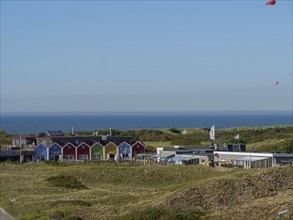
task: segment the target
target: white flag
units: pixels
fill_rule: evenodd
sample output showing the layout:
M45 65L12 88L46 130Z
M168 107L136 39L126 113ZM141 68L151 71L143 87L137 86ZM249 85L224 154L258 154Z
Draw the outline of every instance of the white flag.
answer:
M214 124L211 128L210 133L210 138L211 140L215 140L215 126Z
M233 138L238 139L240 138L240 135L238 134Z

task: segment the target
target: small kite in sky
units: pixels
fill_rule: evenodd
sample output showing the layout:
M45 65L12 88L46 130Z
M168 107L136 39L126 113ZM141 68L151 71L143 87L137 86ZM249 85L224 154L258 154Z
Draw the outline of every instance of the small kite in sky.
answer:
M276 0L271 0L269 1L264 4L261 4L263 5L256 7L258 8L266 6L272 6L276 4Z
M267 2L266 1L265 5L275 5L276 4L276 0L271 0Z
M274 87L279 85L279 81L277 81L273 83L272 86L274 86Z

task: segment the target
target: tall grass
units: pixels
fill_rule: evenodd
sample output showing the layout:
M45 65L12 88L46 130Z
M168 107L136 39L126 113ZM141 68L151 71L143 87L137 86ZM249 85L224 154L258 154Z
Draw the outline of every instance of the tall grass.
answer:
M189 219L185 216L194 216L195 219L218 212L215 208L223 201L225 209L230 204L236 207L245 198L242 194L244 188L248 193L248 199L261 199L266 196L277 196L285 190L291 195L289 191L293 189L289 183L293 181L293 167L277 168L262 170L245 170L237 169L223 172L212 168L201 166L170 165L166 166L160 165L139 165L108 163L94 163L72 164L58 166L42 162L38 163L24 164L0 163L1 198L0 205L10 213L10 202L13 197L17 200L13 205L13 215L18 219L121 219L143 219L142 216L147 215L151 218L157 215L159 219ZM63 181L67 184L72 181L86 187L65 187L59 184ZM53 183L47 180L54 177ZM285 204L292 202L289 198ZM229 200L233 197L233 203ZM55 181L57 176L57 185ZM262 203L271 204L266 202Z
M20 219L27 216L31 216L33 212L37 216L48 216L52 211L65 210L67 215L76 214L71 212L74 204L74 210L79 210L80 216L86 219L90 219L97 213L100 218L113 217L142 207L147 206L184 186L195 181L199 181L216 175L220 176L224 174L206 167L196 166L179 166L173 165L169 166L153 165L131 165L110 163L94 164L90 163L86 164L75 164L63 166L54 166L41 162L40 163L24 164L14 164L4 163L0 165L1 189L1 200L0 205L5 208L9 212L9 206L11 198L16 198L14 215ZM68 188L61 185L63 179L66 184L72 181L83 185L88 189L83 189L78 187ZM67 181L68 175L74 178ZM53 184L47 180L53 178ZM82 204L92 204L86 207ZM82 201L79 205L77 201Z

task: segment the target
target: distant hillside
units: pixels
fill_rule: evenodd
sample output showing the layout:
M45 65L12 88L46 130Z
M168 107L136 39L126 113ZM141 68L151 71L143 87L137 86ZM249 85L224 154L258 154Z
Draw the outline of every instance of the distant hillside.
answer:
M167 129L163 129L149 130L145 129L129 130L112 130L112 135L121 135L132 136L137 139L144 141L164 141L171 140L173 144L178 144L178 141L181 139L189 144L193 144L198 143L205 142L209 141L209 132L210 128L171 128ZM252 143L274 138L275 139L281 139L286 138L293 135L293 126L272 126L268 127L263 127L241 128L233 128L218 130L216 130L216 138L217 142L221 143L230 142L235 142L234 136L240 133L240 141L247 143ZM85 134L89 135L93 132L77 131L76 134ZM110 132L107 130L101 130L98 134L107 134Z

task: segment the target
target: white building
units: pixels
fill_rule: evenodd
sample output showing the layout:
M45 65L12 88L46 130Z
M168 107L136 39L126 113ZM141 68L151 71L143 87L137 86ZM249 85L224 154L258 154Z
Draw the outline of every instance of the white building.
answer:
M288 154L266 153L244 152L236 152L218 151L214 151L214 161L217 162L226 162L231 163L235 165L241 166L246 169L255 168L265 168L284 165L293 165L293 154Z

